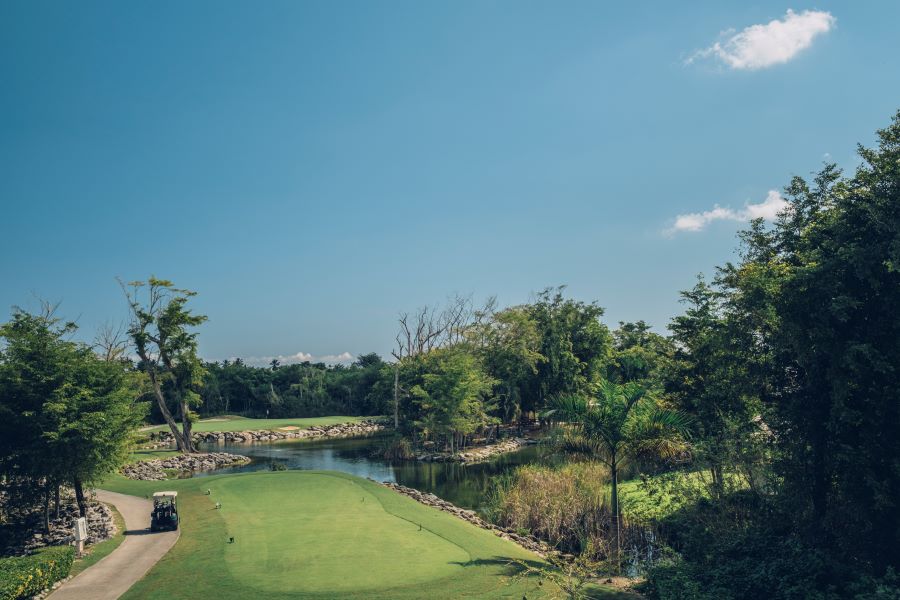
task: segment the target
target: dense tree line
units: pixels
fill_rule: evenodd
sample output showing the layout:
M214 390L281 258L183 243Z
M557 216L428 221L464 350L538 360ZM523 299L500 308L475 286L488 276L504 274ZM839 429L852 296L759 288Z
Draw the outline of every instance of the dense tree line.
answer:
M591 396L604 381L639 382L650 387L658 385L658 371L671 350L663 338L650 332L645 323L624 323L613 333L601 320L604 310L595 303L588 303L564 297L564 288L547 288L527 304L496 310L492 300L480 309L471 308L470 300L456 298L453 302L470 308L450 310L451 315L465 314L469 318L452 321L453 335L445 332L450 326L427 316L436 312L427 308L419 311L412 325L401 318L400 348L395 354L396 402L399 430L414 439L432 441L451 449L467 444L474 435L490 435L493 425L540 419L560 396ZM422 339L429 339L429 348L421 351Z
M858 148L862 163L849 177L828 164L809 182L796 176L785 190L789 205L771 228L756 220L741 236L740 260L722 266L712 284L701 281L683 296L688 309L670 324L675 353L664 380L669 401L694 417L694 461L709 470L712 502L701 499L667 521L672 544L680 552L676 560L651 572L652 591L665 598L900 598L897 575L900 561L900 323L897 310L900 294L900 112L887 129L878 132L877 148Z
M360 356L350 365L330 365L306 362L298 364L281 365L276 361L268 367L247 366L241 359L205 363L204 383L199 392L202 402L198 409L201 415L240 414L256 417L284 417L336 415L382 415L389 412L391 395L389 366L375 353Z

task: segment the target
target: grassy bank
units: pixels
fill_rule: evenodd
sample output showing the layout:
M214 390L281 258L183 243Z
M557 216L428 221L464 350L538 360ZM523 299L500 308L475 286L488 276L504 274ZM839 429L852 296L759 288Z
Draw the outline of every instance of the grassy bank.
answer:
M372 417L339 416L333 416L306 418L260 419L232 416L224 416L201 420L193 424L193 431L199 433L214 432L273 430L285 427L296 427L302 429L318 426L324 426L355 422L367 419ZM168 431L168 425L159 425L142 430L147 433L162 431Z
M539 587L535 579L509 584L511 558L537 563L541 559L519 547L452 516L420 504L371 481L335 472L294 471L229 475L165 482L165 487L178 490L183 523L182 537L170 553L125 595L125 599L214 597L218 600L236 599L319 598L413 599L418 598L541 598L548 585ZM159 482L140 482L112 476L102 487L116 491L144 496L161 487ZM616 592L597 589L595 598L616 598Z

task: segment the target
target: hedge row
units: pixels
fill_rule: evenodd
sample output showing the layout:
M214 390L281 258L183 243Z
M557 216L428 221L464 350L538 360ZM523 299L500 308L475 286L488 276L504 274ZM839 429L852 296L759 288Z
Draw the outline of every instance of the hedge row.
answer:
M20 557L10 557L0 559L0 600L18 600L36 595L57 581L68 576L74 559L74 548L70 546L58 546L45 548L31 555Z

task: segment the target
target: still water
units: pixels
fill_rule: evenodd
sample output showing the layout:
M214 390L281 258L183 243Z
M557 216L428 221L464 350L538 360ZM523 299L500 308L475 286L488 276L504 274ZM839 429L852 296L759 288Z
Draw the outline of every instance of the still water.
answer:
M382 482L394 482L423 491L430 492L461 507L482 511L489 491L489 482L492 477L509 471L520 465L550 460L539 446L530 446L516 452L504 454L488 462L470 464L409 461L393 463L372 456L373 450L381 446L383 437L312 441L304 440L264 443L240 444L201 444L201 451L222 451L249 456L253 462L242 466L195 474L200 477L216 474L269 470L272 462L284 464L288 469L340 471Z

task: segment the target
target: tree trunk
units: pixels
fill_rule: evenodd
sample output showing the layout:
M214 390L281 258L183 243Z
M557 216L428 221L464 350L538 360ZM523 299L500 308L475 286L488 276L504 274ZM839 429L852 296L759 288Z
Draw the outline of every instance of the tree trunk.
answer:
M399 430L399 361L394 370L394 424L395 430Z
M86 503L84 494L82 481L76 476L73 480L73 485L79 510L79 517L86 517Z
M711 466L711 474L712 476L714 493L717 499L721 499L724 495L724 478L722 465L715 462Z
M179 430L176 422L166 404L165 399L155 373L151 368L148 372L150 378L157 404L164 419L175 439L177 448L181 452L186 453L192 451L186 445L182 434ZM145 357L141 356L142 360L147 361Z
M620 535L620 522L617 475L618 466L614 453L611 462L611 481L612 487L611 492L612 520L614 543L613 553L615 569L618 571L620 567L621 550Z
M192 424L190 420L190 409L185 399L183 393L179 400L180 418L181 416L182 424L183 452L188 453L193 453L197 451L193 443L192 436Z
M49 482L45 484L44 502L43 511L43 529L45 534L49 535L50 531L50 520L49 516L50 512L50 486Z
M55 490L55 518L59 520L60 514L60 485L56 483Z

